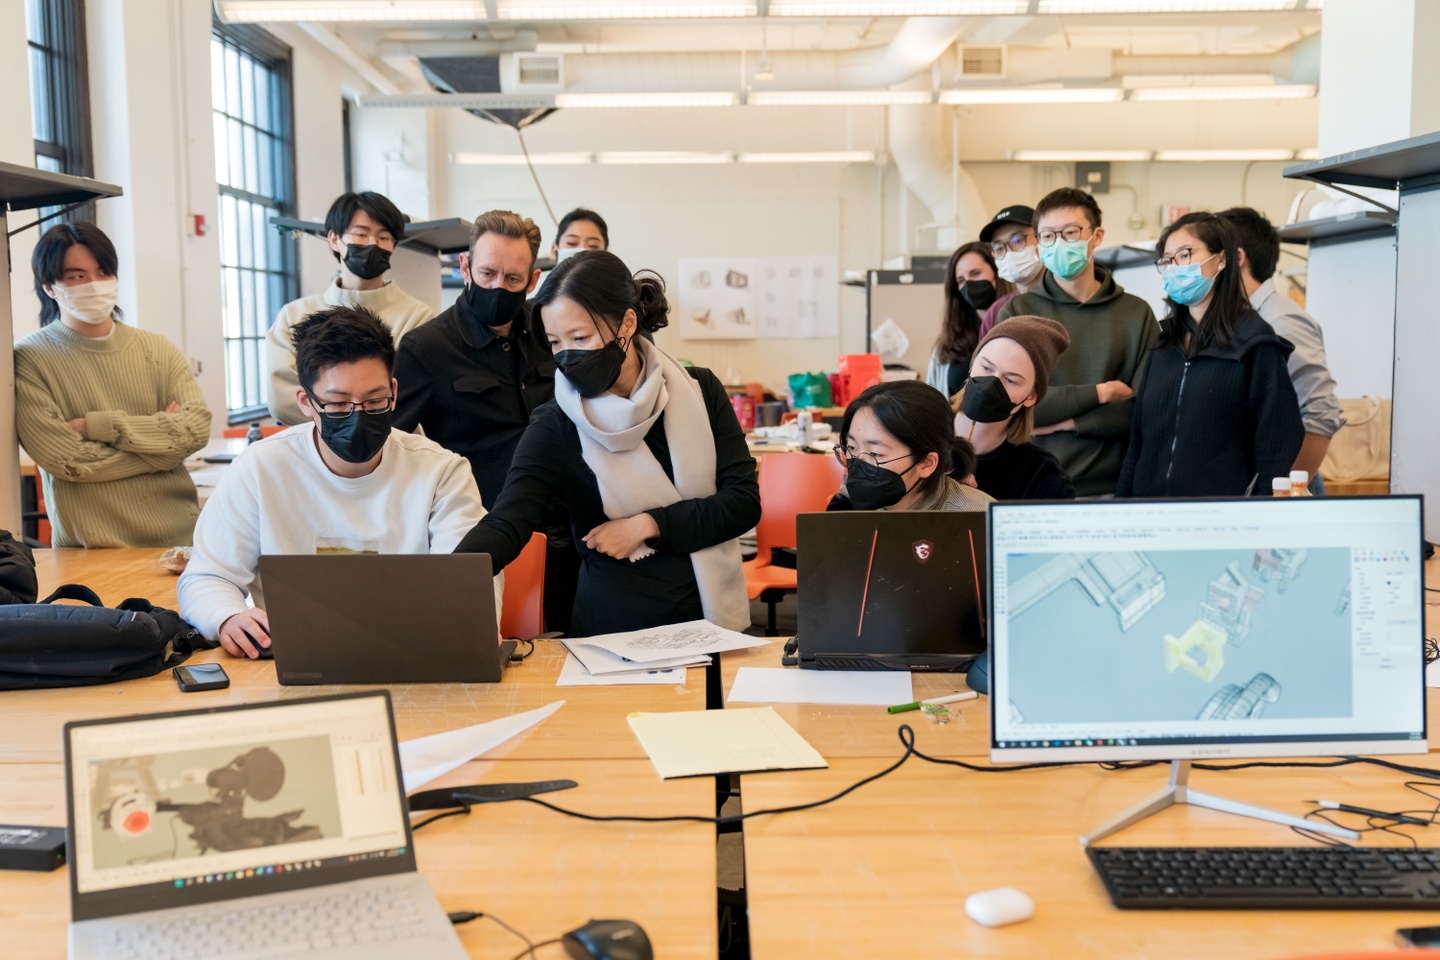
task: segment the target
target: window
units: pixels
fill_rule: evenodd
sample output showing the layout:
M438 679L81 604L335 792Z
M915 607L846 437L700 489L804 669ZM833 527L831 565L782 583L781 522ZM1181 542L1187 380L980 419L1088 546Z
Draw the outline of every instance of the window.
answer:
M93 176L84 23L84 0L26 0L26 18L31 91L35 164L38 170L88 177ZM93 205L87 205L74 212L73 216L93 219ZM61 208L43 208L40 217L48 217Z
M223 336L226 362L227 406L232 422L259 414L264 411L268 382L263 344L270 324L281 307L297 296L296 252L293 239L268 222L274 216L291 216L294 196L289 48L258 28L216 22L212 38L212 92L221 256Z

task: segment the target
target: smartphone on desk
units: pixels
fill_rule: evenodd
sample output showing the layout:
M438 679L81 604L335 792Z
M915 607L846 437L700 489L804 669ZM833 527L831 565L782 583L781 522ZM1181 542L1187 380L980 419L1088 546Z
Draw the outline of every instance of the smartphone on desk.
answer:
M228 675L219 663L197 663L199 664L177 666L172 671L181 692L189 692L227 688L231 684Z
M1429 948L1440 947L1440 926L1430 926L1426 927L1403 928L1396 931L1396 938L1397 944L1403 947L1412 947Z

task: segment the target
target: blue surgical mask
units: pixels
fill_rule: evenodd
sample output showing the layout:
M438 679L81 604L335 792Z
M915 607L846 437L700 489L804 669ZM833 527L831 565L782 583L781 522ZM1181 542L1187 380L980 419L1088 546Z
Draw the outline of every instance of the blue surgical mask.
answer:
M1172 265L1163 274L1163 285L1167 297L1175 303L1187 306L1191 306L1205 299L1213 288L1215 278L1203 276L1202 265L1220 254L1217 253L1203 261L1183 265Z
M1040 258L1045 267L1061 279L1070 280L1078 276L1084 269L1089 259L1089 240L1068 241L1058 237L1051 245L1040 247Z

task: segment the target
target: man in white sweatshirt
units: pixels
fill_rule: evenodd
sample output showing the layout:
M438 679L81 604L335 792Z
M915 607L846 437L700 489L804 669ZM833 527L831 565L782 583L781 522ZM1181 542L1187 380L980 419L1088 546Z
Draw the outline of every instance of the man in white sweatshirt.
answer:
M449 553L485 513L468 461L428 439L391 428L398 385L393 378L395 351L392 333L372 312L352 307L334 307L314 314L294 327L298 377L294 400L308 422L250 445L228 469L197 520L192 557L177 586L183 616L232 655L254 658L271 642L257 570L260 555L335 552L402 554ZM500 609L504 578L494 577L496 612Z
M275 418L286 425L303 424L308 419L295 401L297 378L292 328L308 315L330 307L344 306L368 309L389 327L397 343L404 334L430 320L435 315L429 305L405 293L396 282L384 279L395 246L404 236L405 218L398 208L382 194L367 192L342 194L331 206L325 221L328 242L339 265L339 274L321 294L304 297L284 305L270 328L266 342L266 362L270 373L269 410Z

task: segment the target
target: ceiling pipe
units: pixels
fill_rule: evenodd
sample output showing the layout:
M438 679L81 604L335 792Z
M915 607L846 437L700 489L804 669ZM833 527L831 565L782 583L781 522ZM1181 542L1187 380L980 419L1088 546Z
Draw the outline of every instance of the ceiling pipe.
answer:
M481 56L492 56L503 53L536 51L538 43L538 33L533 30L516 31L513 37L502 39L424 40L392 41L381 41L376 46L377 55L383 59Z
M880 49L870 48L837 54L836 68L841 89L863 89L889 86L907 81L936 62L947 49L958 40L965 30L966 19L959 17L913 17L904 22L890 42Z
M381 68L363 56L330 29L320 24L311 22L303 22L298 25L311 37L336 56L380 92L386 94L398 94L403 92L401 87L384 74Z

